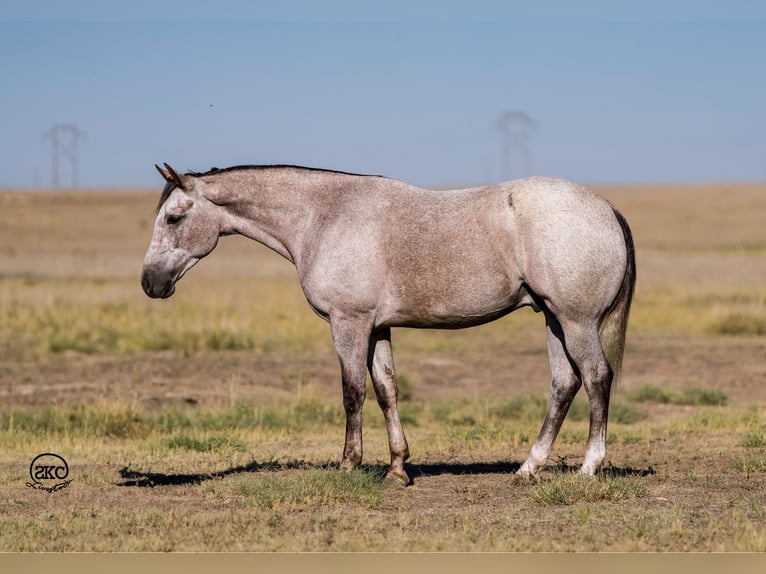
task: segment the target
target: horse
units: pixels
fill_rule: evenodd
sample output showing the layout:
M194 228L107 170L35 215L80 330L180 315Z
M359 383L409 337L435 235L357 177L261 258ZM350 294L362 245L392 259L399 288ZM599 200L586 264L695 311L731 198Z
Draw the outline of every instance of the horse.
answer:
M220 236L239 234L263 244L293 263L308 304L329 325L340 366L346 424L341 469L352 470L362 462L362 412L368 370L377 400L385 418L391 461L386 477L404 485L412 484L404 466L410 452L399 415L391 336L393 327L460 329L487 323L527 305L544 314L551 376L550 403L541 430L518 474L532 476L546 463L567 411L580 387L584 385L590 405L589 433L580 473L593 476L605 459L608 410L612 386L619 376L623 358L628 318L636 281L634 245L629 225L616 208L589 188L562 179L538 176L479 187L441 191L425 189L385 177L287 165L248 165L180 174L166 163L157 169L165 181L141 275L142 290L151 298L170 298L182 276L215 248Z

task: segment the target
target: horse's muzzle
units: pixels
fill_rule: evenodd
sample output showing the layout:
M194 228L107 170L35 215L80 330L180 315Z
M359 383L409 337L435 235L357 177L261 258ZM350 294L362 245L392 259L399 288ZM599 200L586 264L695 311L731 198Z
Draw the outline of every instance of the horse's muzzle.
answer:
M141 278L141 285L146 295L152 298L160 298L164 299L169 297L175 292L175 284L172 278L164 281L158 281L149 270L143 270Z

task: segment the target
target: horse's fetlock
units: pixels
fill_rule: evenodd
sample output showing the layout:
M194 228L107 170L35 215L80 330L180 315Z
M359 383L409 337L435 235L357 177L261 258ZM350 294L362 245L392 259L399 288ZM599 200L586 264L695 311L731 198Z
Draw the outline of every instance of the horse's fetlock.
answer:
M362 457L361 458L361 454L355 453L351 455L344 457L340 464L340 469L344 471L349 472L354 470L360 466Z

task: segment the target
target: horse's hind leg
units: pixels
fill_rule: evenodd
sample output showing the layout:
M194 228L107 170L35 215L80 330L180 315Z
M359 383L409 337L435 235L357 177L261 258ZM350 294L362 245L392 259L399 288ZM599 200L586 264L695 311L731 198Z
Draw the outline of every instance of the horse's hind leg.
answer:
M406 439L400 420L397 403L398 390L395 380L395 372L390 337L390 328L372 334L368 355L368 367L372 380L378 403L384 415L388 435L391 458L391 464L387 477L405 485L409 484L410 480L404 469L404 463L409 457L409 451Z
M608 412L613 372L603 351L596 321L562 321L567 354L579 374L588 396L590 408L590 423L588 440L584 459L580 472L586 475L593 475L598 470L606 456L606 439Z
M549 311L545 309L547 332L547 338L549 361L552 379L549 409L537 439L531 450L527 459L518 471L521 475L533 475L548 459L555 440L565 417L574 398L581 385L581 381L574 370L565 350L563 332L561 326L555 316Z
M590 418L589 435L583 464L580 470L582 474L593 475L600 467L606 455L606 440L608 413L613 372L603 351L598 332L598 328L595 322L564 324L567 351L578 369L589 399L590 409Z

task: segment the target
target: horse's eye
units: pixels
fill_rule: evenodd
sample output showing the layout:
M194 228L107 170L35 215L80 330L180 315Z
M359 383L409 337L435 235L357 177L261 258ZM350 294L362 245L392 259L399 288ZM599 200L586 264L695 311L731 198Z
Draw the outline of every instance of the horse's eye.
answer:
M183 218L183 215L177 215L169 214L166 218L166 224L171 225L175 225L179 223Z

